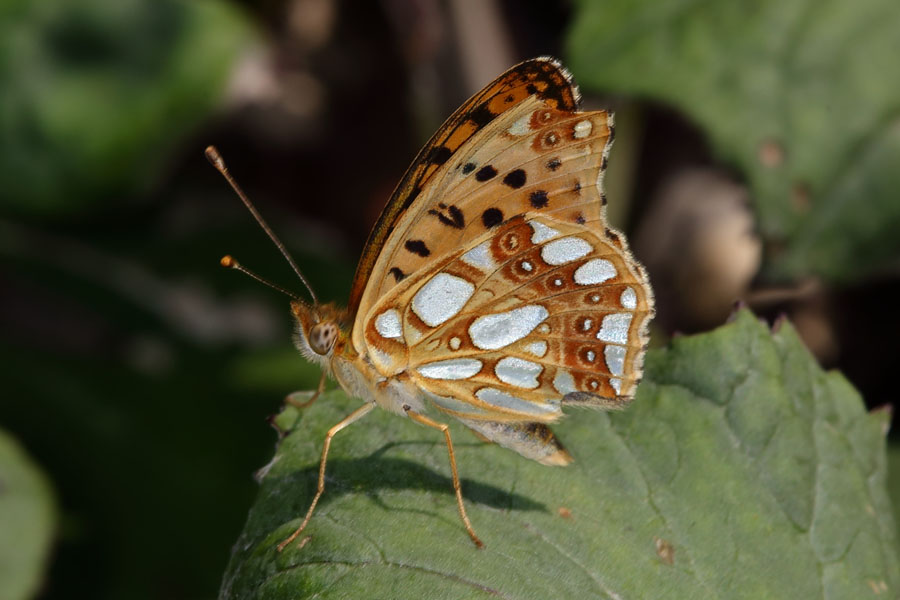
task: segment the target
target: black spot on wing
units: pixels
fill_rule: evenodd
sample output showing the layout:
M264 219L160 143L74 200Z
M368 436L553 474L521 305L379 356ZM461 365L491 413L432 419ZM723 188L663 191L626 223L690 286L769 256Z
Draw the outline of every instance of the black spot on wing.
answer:
M476 168L476 164L471 162L467 162L462 168L462 172L464 175L468 175L470 173Z
M573 191L577 194L579 194L582 188L581 186L581 182L580 181L576 181L573 187Z
M489 208L484 211L482 215L482 222L486 228L491 228L503 222L503 212L496 208Z
M497 175L497 171L492 165L487 165L481 168L475 175L476 181L483 182L489 180Z
M452 155L452 151L448 148L444 146L436 146L431 149L426 160L430 163L438 165L444 164Z
M481 103L468 114L468 119L480 129L492 121L497 115L489 109L486 103Z
M407 240L405 243L405 249L410 252L418 255L422 257L426 257L430 255L430 251L424 242L420 240Z
M404 200L402 209L406 210L410 206L421 192L421 188L419 186L415 186L410 192L408 197Z
M406 274L402 270L397 267L392 267L389 271L390 274L394 276L396 282L399 282L405 278Z
M538 209L546 207L549 201L547 192L543 190L538 190L531 193L529 199L530 202L533 207Z
M503 180L504 184L514 189L520 188L525 184L527 179L525 171L522 169L517 169L507 173Z
M465 225L464 216L462 212L457 206L453 205L448 206L442 203L438 205L441 210L429 209L428 214L436 216L442 224L459 229L463 229Z
M562 164L561 160L557 157L556 157L547 162L546 167L551 171L556 171Z
M601 170L605 170L607 167L608 163L608 159L605 155L602 159L601 164Z

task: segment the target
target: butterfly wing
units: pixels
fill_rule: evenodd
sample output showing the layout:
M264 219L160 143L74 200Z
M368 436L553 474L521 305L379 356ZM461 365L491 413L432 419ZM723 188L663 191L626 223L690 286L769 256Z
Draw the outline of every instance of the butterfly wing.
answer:
M554 59L543 57L523 62L511 68L463 104L442 126L422 149L402 179L375 225L368 240L353 281L348 307L350 316L357 315L362 304L369 304L384 293L391 285L410 273L394 266L390 259L396 250L397 242L403 235L396 228L410 212L421 213L422 201L416 202L443 165L452 161L463 146L500 116L519 107L521 103L537 100L547 107L567 111L575 111L580 101L579 93L568 72ZM455 213L451 210L447 217L453 221Z
M499 114L459 145L429 173L426 184L391 223L362 298L352 333L354 344L386 377L406 372L439 408L467 420L548 422L559 418L561 402L615 407L630 397L640 377L647 323L653 312L651 292L642 268L631 257L620 235L606 227L600 183L612 134L611 118L606 112L578 113L533 93Z
M630 398L640 378L646 339L646 325L654 310L643 270L625 253L620 238L612 231L595 232L589 227L542 216L519 215L480 235L469 248L459 250L453 258L416 274L375 305L364 336L373 363L387 375L405 371L436 406L460 418L470 420L552 422L561 416L561 404L570 403L615 407Z

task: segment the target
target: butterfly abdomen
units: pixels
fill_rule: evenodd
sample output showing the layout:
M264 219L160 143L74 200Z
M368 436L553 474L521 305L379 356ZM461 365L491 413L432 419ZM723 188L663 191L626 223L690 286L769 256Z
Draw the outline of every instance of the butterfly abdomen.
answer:
M562 445L547 425L535 422L512 423L459 419L466 425L486 440L512 450L527 458L549 466L564 466L572 462L573 458Z

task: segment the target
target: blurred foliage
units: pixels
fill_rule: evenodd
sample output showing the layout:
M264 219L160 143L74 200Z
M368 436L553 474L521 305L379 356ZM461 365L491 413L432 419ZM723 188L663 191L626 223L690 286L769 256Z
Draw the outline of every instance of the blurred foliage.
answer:
M23 600L33 597L43 584L44 568L48 558L57 518L54 495L45 475L12 437L0 429L0 540L15 540L15 543L0 543L0 598L7 600Z
M900 3L883 0L809 2L805 0L767 0L760 2L686 2L682 0L597 2L580 0L568 39L569 65L585 88L661 101L673 105L701 126L718 158L738 168L751 190L762 234L768 242L770 275L795 278L815 273L831 280L853 280L896 260L900 254L900 202L896 199L900 183L900 78L892 76L900 50Z
M216 0L182 2L175 0L83 0L75 3L67 0L4 0L0 6L0 147L0 206L5 212L54 219L103 207L157 183L160 170L170 164L169 154L186 134L195 128L218 101L238 50L247 45L250 30L232 5Z
M0 227L0 255L26 286L41 324L41 335L22 345L11 330L0 336L0 364L4 364L4 398L0 405L0 423L28 439L29 447L49 471L62 499L63 527L48 585L49 597L126 598L210 598L218 584L231 546L254 494L251 473L263 464L273 436L264 419L290 391L315 387L319 371L303 361L291 347L288 301L271 290L254 288L244 276L217 267L217 258L228 248L246 248L241 255L252 264L277 261L279 256L249 219L245 230L207 225L206 233L163 238L160 222L145 222L93 235L90 250L21 228ZM315 286L330 290L329 279L349 282L353 267L290 246ZM262 324L275 326L275 336L248 339L237 324L247 313L263 315ZM62 260L61 265L37 255L30 244ZM202 275L215 291L189 283ZM119 257L142 257L140 266Z
M332 447L325 496L301 539L279 555L274 546L298 525L315 490L318 458L326 430L359 404L336 391L301 412L289 407L275 421L287 434L263 476L261 491L235 549L221 591L221 598L372 597L413 598L444 597L567 598L609 597L746 598L782 597L788 589L793 597L859 598L900 588L893 517L886 489L885 434L889 413L867 413L859 396L840 374L822 372L788 323L773 334L746 310L732 323L708 334L675 340L671 348L650 351L645 381L629 411L610 413L575 411L556 428L577 459L569 468L547 468L496 446L478 443L460 426L452 425L469 516L487 548L476 551L457 518L445 447L439 435L380 410L338 435Z

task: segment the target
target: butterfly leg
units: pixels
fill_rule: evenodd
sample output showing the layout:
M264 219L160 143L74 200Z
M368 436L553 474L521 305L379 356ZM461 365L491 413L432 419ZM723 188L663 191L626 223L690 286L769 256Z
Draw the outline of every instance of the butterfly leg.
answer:
M485 546L475 533L467 514L464 506L458 474L454 450L451 437L449 427L445 424L437 422L425 416L411 410L409 406L403 406L404 410L411 419L423 425L439 430L444 434L446 443L448 450L452 474L454 491L455 491L459 513L465 527L472 540L478 548Z
M304 392L296 392L289 395L285 398L285 402L299 409L303 409L313 404L324 391L326 385L327 377L326 372L323 370L315 393L307 400L301 401L294 399L294 395L301 394Z
M290 536L277 545L277 549L279 553L289 544L296 539L305 528L309 522L316 506L320 498L324 491L326 466L328 453L330 448L332 438L340 431L363 417L374 409L376 404L367 402L334 426L329 429L325 439L320 464L317 491L302 523Z

